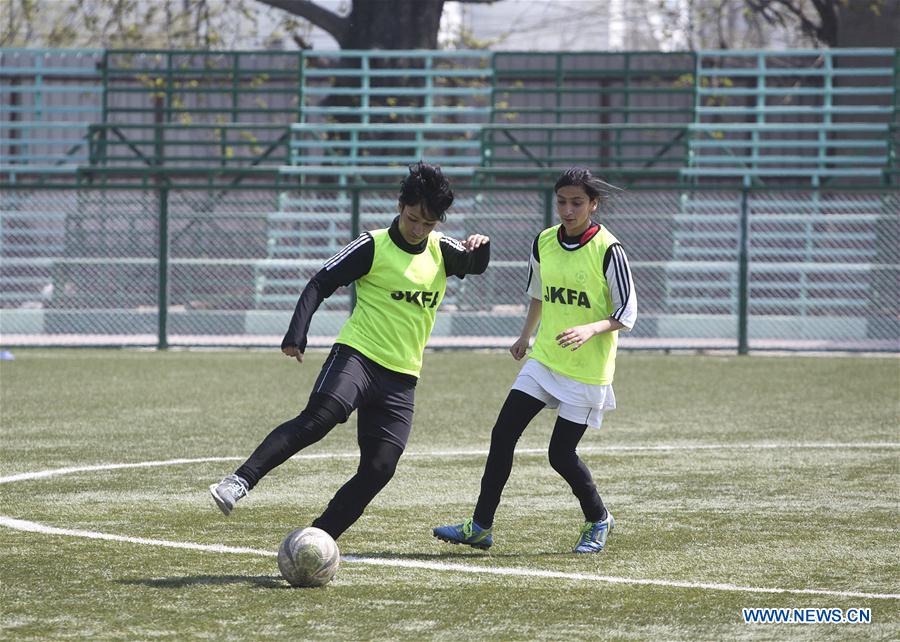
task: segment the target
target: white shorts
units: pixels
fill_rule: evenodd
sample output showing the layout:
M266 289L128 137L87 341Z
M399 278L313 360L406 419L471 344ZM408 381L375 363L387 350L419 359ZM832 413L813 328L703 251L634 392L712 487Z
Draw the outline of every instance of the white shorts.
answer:
M604 411L615 409L616 403L612 385L596 385L579 382L553 371L534 359L528 359L511 388L521 391L543 402L550 408L559 408L559 416L567 420L594 428L601 428Z

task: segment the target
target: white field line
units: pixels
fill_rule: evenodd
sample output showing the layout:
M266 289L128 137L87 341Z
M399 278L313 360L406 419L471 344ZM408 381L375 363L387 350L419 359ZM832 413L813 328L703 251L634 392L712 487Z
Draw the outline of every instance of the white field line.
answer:
M655 452L721 450L780 450L803 449L891 449L900 448L900 442L861 442L851 443L812 442L808 443L755 443L733 444L693 444L649 445L645 446L635 445L585 446L577 449L579 453L630 452ZM437 458L459 456L487 456L488 450L467 450L424 452L405 452L403 457L430 457ZM516 448L515 455L544 455L547 448ZM352 457L359 457L356 452Z
M810 589L793 589L750 587L728 584L616 577L590 574L515 568L490 567L421 561L358 557L349 555L342 558L347 562L374 565L503 576L536 577L621 584L757 593L815 595L876 599L900 599L900 594L886 594ZM259 549L131 537L84 530L59 528L0 515L0 526L22 531L74 537L221 553L247 554L275 556L274 552ZM241 460L241 457L208 457L206 458L178 459L120 464L106 464L45 470L0 477L0 484L45 478L81 472L158 467L184 464ZM898 448L900 443L891 442L841 443L712 445L596 447L589 450L686 450L740 448L762 449L785 448ZM488 451L437 451L433 452L410 453L406 456L437 457L485 455ZM298 459L356 458L358 453L317 454L294 456ZM543 449L520 449L521 454L544 453Z
M900 599L900 594L890 594L814 589L789 589L742 586L724 583L712 583L618 577L584 573L576 573L509 567L491 567L476 565L393 559L360 557L347 555L342 557L342 561L352 563L471 574L522 577L533 577L626 585L651 586L750 593L810 595L867 599ZM216 544L202 544L145 538L130 537L83 530L52 527L33 522L0 516L0 525L21 531L51 535L75 537L218 553L245 554L273 557L277 555L274 551Z
M74 537L173 548L195 550L208 552L250 554L272 556L277 556L277 552L243 547L235 547L215 544L211 545L146 538L132 537L78 529L70 529L54 527L34 522L12 518L0 515L0 525L16 530L51 535Z
M588 446L577 449L582 453L625 452L653 452L719 450L834 449L844 450L859 449L893 449L900 448L900 442L858 442L842 443L820 442L795 443L700 444L631 446ZM173 465L212 462L241 461L244 457L232 456L211 457L114 464L103 464L75 467L69 467L22 473L0 477L0 485L13 482L46 478L75 473L122 469L161 467ZM423 452L410 451L403 454L404 458L443 458L454 457L487 456L488 450L455 450ZM291 460L342 459L356 459L360 456L357 451L347 453L311 453L294 455ZM515 451L517 455L545 455L546 449L541 448L520 448Z
M222 461L232 461L240 459L239 457L208 457L210 458L176 459L161 461L152 461L116 464L103 464L43 470L44 471L29 472L0 477L0 484L4 484L19 481L40 479L57 476L85 472L138 468L146 468L195 463Z

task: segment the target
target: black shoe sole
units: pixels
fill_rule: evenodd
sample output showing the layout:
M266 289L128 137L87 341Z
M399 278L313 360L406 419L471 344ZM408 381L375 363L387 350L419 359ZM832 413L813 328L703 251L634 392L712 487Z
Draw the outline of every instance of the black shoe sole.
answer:
M469 543L461 542L454 540L435 534L433 534L436 539L452 544L457 545L461 544L482 550L486 550L490 548L491 544L486 545L482 543Z

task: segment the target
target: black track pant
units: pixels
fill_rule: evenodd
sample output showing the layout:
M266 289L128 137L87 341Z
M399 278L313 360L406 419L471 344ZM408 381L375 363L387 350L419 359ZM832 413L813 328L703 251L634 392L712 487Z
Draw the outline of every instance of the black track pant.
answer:
M360 459L356 474L342 486L329 503L324 512L311 525L320 528L336 539L354 523L358 520L366 507L387 484L393 475L403 450L394 443L370 437L359 436Z
M492 526L502 492L511 472L515 446L528 424L544 407L544 403L521 391L513 389L509 393L492 430L490 448L481 483L481 491L472 517L481 527L488 528ZM554 470L564 478L579 501L586 520L594 522L605 518L606 511L590 472L577 455L576 448L587 427L562 418L557 419L548 449L549 461Z
M323 394L312 394L307 406L298 416L283 423L274 429L259 445L244 464L236 470L236 474L248 482L251 489L268 473L301 450L322 439L336 425L346 420L347 414L342 404L331 396Z
M347 412L343 404L327 394L312 394L306 409L298 416L282 424L273 430L256 449L245 463L236 470L236 474L246 480L252 488L270 471L304 448L320 440L338 423L346 421ZM359 435L360 461L356 474L338 491L322 515L311 524L324 530L336 539L360 517L366 507L392 477L403 450L399 445L377 437Z

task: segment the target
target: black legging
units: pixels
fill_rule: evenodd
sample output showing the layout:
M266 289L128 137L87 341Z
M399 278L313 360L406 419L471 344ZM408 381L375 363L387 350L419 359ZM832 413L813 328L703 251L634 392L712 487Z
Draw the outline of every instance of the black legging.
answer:
M301 450L322 439L336 424L346 421L348 414L343 405L336 399L329 395L313 393L310 397L306 408L296 417L283 423L274 429L254 451L245 463L234 472L247 481L251 489L268 473Z
M299 415L275 428L256 449L245 463L236 470L236 474L246 480L251 489L270 471L304 448L320 440L338 423L346 421L347 413L342 404L329 395L313 394L305 410ZM357 472L335 495L321 516L311 524L324 530L336 539L361 516L366 507L391 479L403 450L399 445L371 437L360 437L358 441L360 449L360 460Z
M362 514L367 506L392 478L403 450L396 444L371 437L361 437L359 441L360 459L356 474L341 487L329 503L324 512L311 525L322 529L336 539L352 525Z
M490 448L481 483L481 491L472 517L483 528L491 528L502 492L511 472L515 446L527 425L546 404L521 391L513 389L509 392L492 431ZM557 417L548 451L550 464L566 481L579 501L586 520L594 522L603 519L606 511L590 472L577 455L576 448L588 426Z

